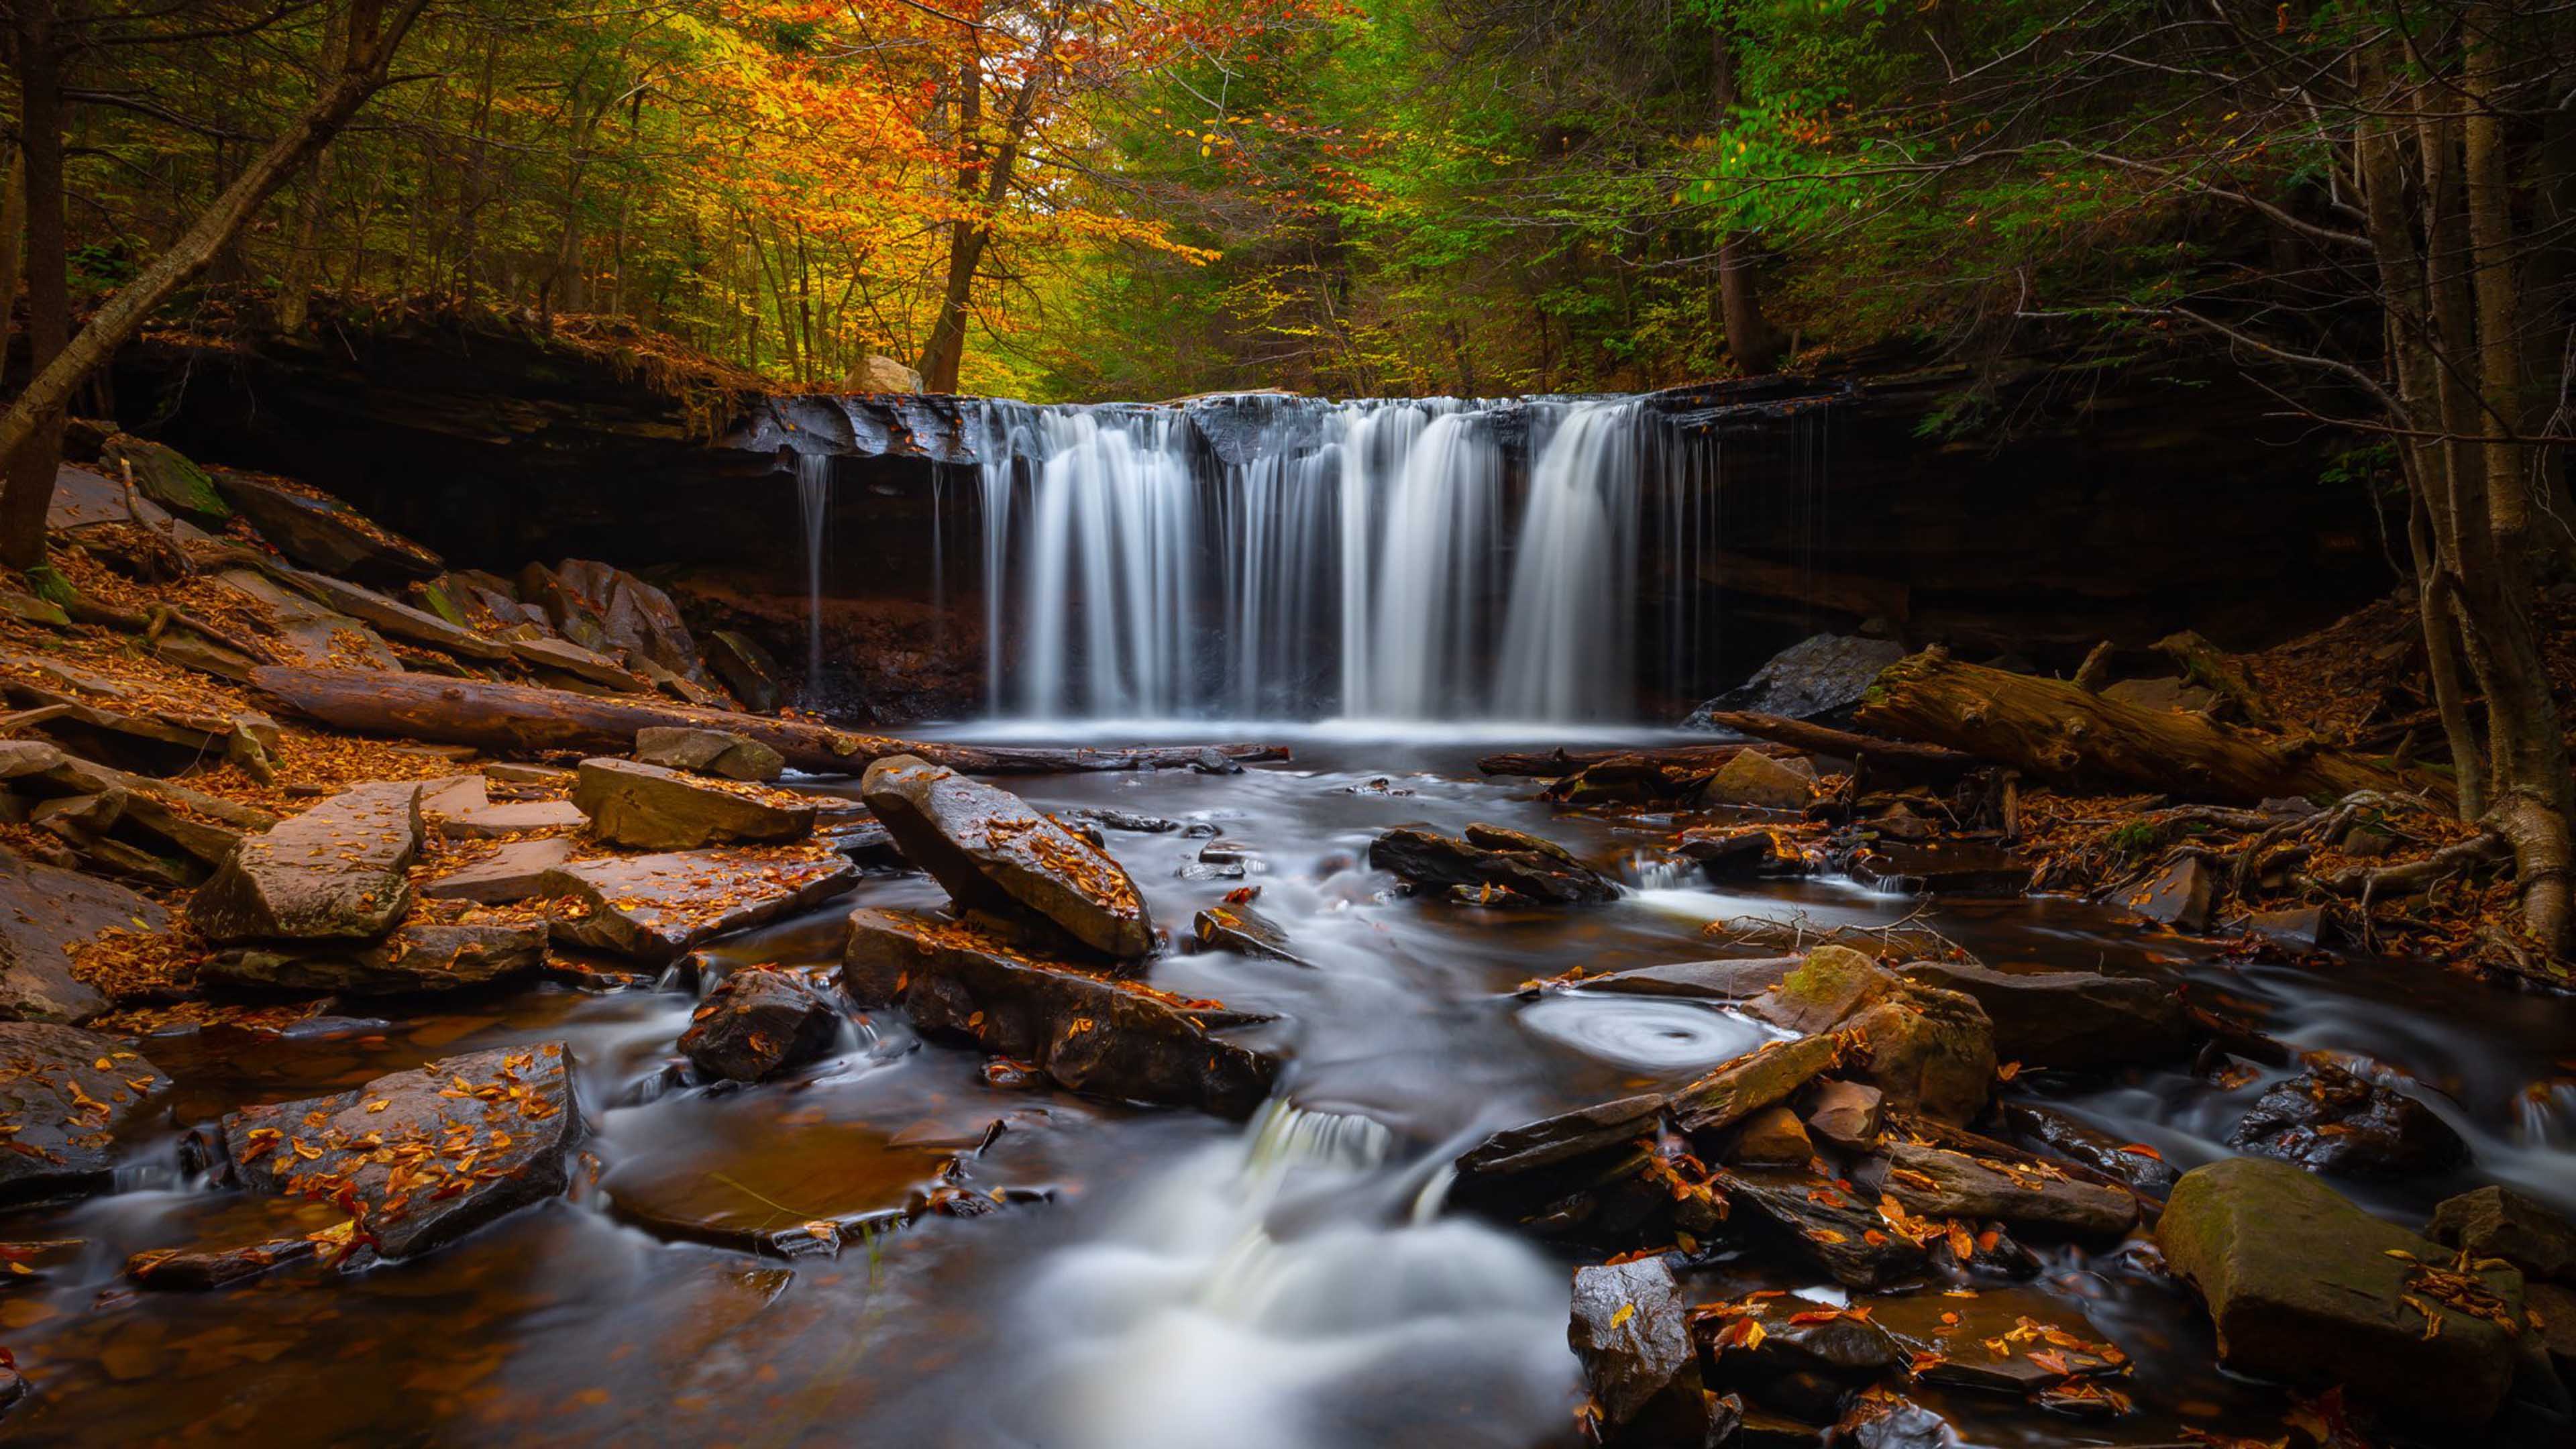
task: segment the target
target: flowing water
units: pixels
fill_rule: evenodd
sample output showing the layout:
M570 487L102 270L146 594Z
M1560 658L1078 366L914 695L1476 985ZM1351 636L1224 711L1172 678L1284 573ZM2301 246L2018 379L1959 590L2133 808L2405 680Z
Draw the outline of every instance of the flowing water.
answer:
M1723 1009L1573 993L1520 1001L1523 979L1707 956L1704 923L1750 914L1886 924L1918 904L1821 881L1716 890L1661 862L1654 833L1554 811L1525 782L1479 778L1476 753L1557 742L1442 728L1400 738L1349 727L1300 732L1295 762L1217 778L1186 772L1032 778L1018 785L1045 809L1103 807L1218 825L1309 965L1174 951L1155 960L1153 984L1279 1015L1268 1040L1292 1057L1277 1099L1246 1125L986 1085L973 1052L916 1039L897 1013L879 1012L831 1060L777 1083L725 1092L673 1085L667 1069L694 998L674 989L591 994L548 984L285 1037L165 1036L143 1049L179 1081L168 1114L132 1132L119 1193L0 1217L0 1240L83 1239L41 1275L0 1281L0 1336L37 1389L0 1430L11 1443L705 1444L1166 1449L1570 1445L1580 1379L1564 1340L1569 1265L1515 1232L1442 1210L1446 1161L1484 1130L1687 1077L1768 1034ZM576 1188L418 1262L346 1276L309 1263L211 1294L134 1293L117 1273L126 1255L223 1231L260 1207L182 1177L176 1138L239 1103L302 1098L467 1049L556 1039L571 1042L590 1136ZM2576 1209L2568 1162L2576 1004L2480 990L2423 965L2310 970L2239 965L2070 901L1936 903L1929 920L2002 967L2095 967L2177 974L2226 994L2294 1044L2363 1056L2405 1078L2469 1137L2476 1163L2444 1181L2347 1188L2402 1220L2465 1183L2503 1179ZM2279 1397L2215 1373L2206 1323L2134 1256L2058 1250L2035 1282L1987 1297L2033 1316L2082 1314L2139 1360L2132 1417L2082 1425L1965 1392L1928 1395L1976 1444L2171 1444L2186 1427L2277 1437ZM1416 821L1449 831L1479 819L1536 829L1626 873L1633 893L1592 911L1472 911L1401 897L1360 862L1376 832ZM2021 1084L2183 1168L2220 1154L2225 1127L2277 1073L2226 1090L2177 1067ZM942 1183L1008 1200L984 1215L871 1226L834 1256L761 1257L704 1239L901 1208ZM1178 928L1236 883L1182 878L1203 842L1173 834L1109 833L1161 924ZM726 946L733 962L824 962L834 948L834 910ZM1717 1263L1694 1281L1709 1299L1763 1285L1835 1296L1774 1258ZM921 877L885 873L863 883L860 902L922 907L939 896Z

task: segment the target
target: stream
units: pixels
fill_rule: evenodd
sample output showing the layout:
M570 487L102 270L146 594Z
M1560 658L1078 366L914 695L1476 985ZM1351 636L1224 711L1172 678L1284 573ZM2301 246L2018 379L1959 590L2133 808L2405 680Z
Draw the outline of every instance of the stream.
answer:
M1479 777L1479 753L1568 742L1520 732L1350 726L1222 730L1293 745L1295 761L1217 777L1182 771L1027 778L1011 785L1050 812L1095 807L1215 825L1245 856L1242 880L1184 878L1208 840L1170 833L1105 832L1167 931L1246 884L1308 964L1174 950L1155 961L1153 985L1279 1016L1262 1039L1292 1057L1279 1095L1248 1124L988 1085L976 1053L918 1039L894 1010L871 1013L827 1061L753 1089L679 1087L670 1068L695 998L680 989L584 992L553 984L273 1036L209 1032L143 1044L177 1083L171 1112L128 1140L115 1194L0 1218L0 1240L83 1239L64 1260L0 1289L0 1336L38 1391L7 1422L14 1443L722 1443L1169 1449L1571 1445L1582 1384L1566 1339L1569 1260L1506 1228L1441 1211L1447 1161L1481 1133L1604 1098L1685 1080L1773 1035L1749 1019L1699 1003L1568 993L1518 1000L1523 980L1720 955L1701 928L1746 914L1883 925L1916 913L1993 965L2181 973L2299 1048L2346 1053L2406 1078L2471 1144L2473 1164L2452 1177L2336 1186L2411 1227L2440 1196L2495 1180L2576 1210L2576 1002L2507 994L2421 964L2355 962L2334 972L2223 961L2217 950L2069 900L1925 903L1826 880L1713 889L1654 854L1662 835L1538 803L1534 781ZM119 1275L128 1255L217 1233L253 1205L184 1176L180 1134L244 1103L309 1097L458 1051L567 1040L591 1134L574 1190L417 1262L350 1275L307 1262L213 1293L136 1292ZM1980 1310L2084 1317L2137 1360L2128 1417L2081 1422L1958 1389L1916 1393L1980 1445L2168 1444L2186 1429L2277 1436L2282 1396L2217 1372L2207 1322L2133 1243L2126 1253L2049 1249L2039 1278L1988 1292ZM1403 897L1362 863L1371 837L1400 823L1453 831L1480 819L1542 832L1629 881L1632 893L1597 910L1483 911ZM2015 1087L2185 1168L2223 1155L2226 1130L2281 1070L2222 1088L2181 1068L2022 1077ZM829 961L848 905L933 907L944 897L925 876L878 871L831 910L719 945L733 963ZM839 1253L767 1258L724 1245L728 1235L895 1209L945 1186L951 1211L849 1233ZM1767 1286L1841 1300L1789 1264L1744 1257L1694 1270L1707 1299ZM1065 744L1135 739L1104 724Z

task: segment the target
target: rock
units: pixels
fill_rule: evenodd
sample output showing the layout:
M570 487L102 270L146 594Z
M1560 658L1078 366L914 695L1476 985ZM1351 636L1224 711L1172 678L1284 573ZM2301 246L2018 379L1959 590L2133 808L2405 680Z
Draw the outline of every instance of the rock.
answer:
M507 785L530 785L568 788L577 778L577 771L551 766L496 761L483 765L483 773L489 782Z
M892 358L879 354L870 354L863 357L853 370L845 386L847 392L869 394L917 394L924 391L924 382L920 372Z
M1398 828L1381 834L1369 847L1369 866L1397 875L1415 889L1443 893L1462 887L1468 891L1501 890L1533 903L1556 904L1602 903L1617 898L1618 886L1550 844L1545 850L1519 848L1507 843L1499 849L1417 828ZM1518 834L1487 827L1487 838L1501 840Z
M1746 1006L1748 1013L1789 1031L1814 1034L1832 1030L1864 1009L1900 995L1905 983L1854 948L1828 945L1810 951L1796 968L1784 974L1777 988Z
M84 1021L109 1005L96 989L75 977L72 968L78 952L105 931L157 934L168 928L168 914L162 906L120 885L30 861L0 848L0 1017L67 1022Z
M1702 1400L1698 1355L1691 1331L1692 1300L1680 1290L1661 1258L1648 1258L1618 1265L1578 1268L1574 1274L1568 1341L1581 1364L1592 1402L1599 1406L1605 1440L1633 1433L1639 1442L1697 1442L1709 1412Z
M398 584L411 578L435 578L444 568L435 554L389 532L337 501L277 480L255 478L239 473L219 471L212 474L219 494L253 523L263 537L299 564L326 574L373 583Z
M2004 1126L2019 1139L2045 1147L2063 1157L2110 1176L2151 1197L2164 1198L2180 1174L2142 1144L2128 1143L2095 1129L2066 1114L2030 1103L2006 1102L2000 1109Z
M1205 748L1196 752L1189 762L1189 768L1195 773L1206 775L1228 775L1244 773L1244 768L1240 763L1214 748Z
M1066 812L1066 818L1090 823L1104 829L1136 833L1172 833L1182 830L1182 823L1176 820L1099 807L1085 807Z
M234 567L215 574L216 583L256 605L274 629L266 645L285 662L310 667L352 667L391 670L400 668L400 661L376 632L360 620L320 605L300 593L291 592L257 571Z
M2458 1133L2419 1100L2325 1062L2316 1062L2309 1070L2266 1091L2227 1138L2230 1146L2299 1164L2313 1171L2360 1177L2408 1176L2443 1171L2468 1161L2469 1149Z
M122 1041L66 1026L25 1021L0 1023L0 1128L0 1206L103 1191L111 1185L116 1160L113 1130L171 1083L153 1065Z
M331 1202L350 1208L377 1254L393 1260L432 1251L517 1208L560 1194L567 1184L566 1158L583 1131L564 1042L495 1048L376 1078L354 1091L326 1097L245 1108L222 1119L224 1145L246 1188Z
M181 1247L148 1250L131 1255L123 1273L136 1287L160 1291L208 1291L260 1276L281 1267L313 1259L321 1250L321 1238L349 1219L344 1211L328 1202L288 1201L271 1198L236 1198L232 1205L211 1215L214 1222L199 1226L196 1239Z
M703 658L745 709L757 714L775 714L782 702L777 663L758 644L736 631L716 630L707 637Z
M2435 1269L2451 1260L2442 1248L2360 1210L2314 1176L2283 1164L2233 1157L2183 1174L2156 1228L2167 1268L2198 1291L2217 1326L2221 1362L2235 1370L2313 1388L2340 1382L2349 1396L2419 1426L2469 1431L2493 1419L2516 1372L2516 1335L2425 1290ZM2519 1273L2503 1267L2452 1280L2519 1322L2523 1295Z
M248 836L190 901L187 914L209 942L220 944L268 940L370 939L385 935L410 907L411 891L406 874L421 846L418 782L378 782L354 787L277 824L263 835Z
M1880 1289L1921 1276L1928 1264L1926 1251L1889 1230L1874 1205L1803 1168L1735 1167L1714 1170L1711 1181L1737 1210L1773 1227L1777 1238L1849 1288Z
M1580 980L1583 991L1736 1002L1752 999L1776 989L1785 976L1800 964L1800 957L1767 958L1676 963L1638 968Z
M2014 898L2027 893L2032 879L2032 867L2009 850L1972 843L1912 844L1896 841L1880 841L1853 856L1848 868L1854 880L1877 889L1901 893Z
M2576 1388L2576 1290L2553 1282L2526 1283L2526 1307L2538 1317L2543 1345L2552 1364L2563 1383Z
M1003 936L952 920L919 913L862 908L852 913L840 980L845 992L860 1005L900 1004L924 1033L964 1035L987 1053L1033 1064L1068 1090L1115 1099L1192 1106L1236 1121L1247 1117L1267 1098L1278 1067L1277 1059L1212 1034L1212 1028L1255 1020L1211 1003L1190 1003L1149 987L1031 958Z
M2245 929L2295 954L2307 954L2321 949L2330 931L2330 917L2321 906L2252 912L2245 920Z
M569 861L575 842L565 835L505 841L494 853L456 871L420 882L418 892L424 899L454 899L486 904L507 904L549 893L551 874Z
M1966 1122L1984 1107L1996 1066L1992 1025L1972 997L1902 980L1848 947L1824 946L1811 951L1800 966L1785 977L1777 991L1743 1004L1743 1011L1789 1030L1811 1033L1831 1031L1856 1033L1860 1051L1845 1073L1878 1085L1889 1102L1945 1121Z
M1122 866L1013 794L968 779L954 771L905 755L879 759L863 776L862 797L892 833L904 856L933 875L960 907L1011 922L1049 923L1067 945L1123 960L1141 959L1153 949L1152 925L1142 898Z
M1301 966L1309 965L1290 950L1287 933L1281 926L1247 906L1219 905L1200 910L1193 922L1194 937L1202 947L1270 958Z
M2186 933L2197 933L2207 929L2214 896L2214 880L2209 867L2197 857L2186 857L2168 867L2145 886L2130 894L2123 903L2138 914Z
M439 818L435 823L436 833L446 839L504 839L542 832L576 831L590 824L590 817L571 799L527 801L490 805Z
M2127 1369L2128 1355L2062 1298L2042 1291L2010 1286L1984 1286L1972 1297L1957 1297L1945 1292L1923 1292L1873 1300L1873 1322L1881 1326L1907 1355L1922 1355L1916 1377L1922 1382L1982 1391L2040 1397L2056 1393L2075 1398L2083 1395L2082 1379L2116 1377Z
M1964 1442L1958 1431L1937 1411L1903 1398L1894 1396L1859 1402L1839 1427L1837 1443L1848 1443L1856 1449L1949 1449Z
M1817 784L1812 768L1803 772L1777 758L1750 749L1737 752L1707 783L1703 796L1709 804L1799 812L1814 802Z
M1976 1000L1992 1024L1995 1054L2030 1068L2092 1068L2164 1061L2188 1055L2193 1047L2189 1021L2172 985L2146 978L2110 976L2088 972L2005 972L1970 964L1919 961L1901 969L1907 980L1964 994Z
M679 1040L679 1049L707 1077L755 1083L826 1054L839 1034L841 1014L788 973L753 967L728 975L695 1010L691 1025Z
M99 470L115 482L129 465L135 491L159 506L207 528L218 528L234 513L219 493L210 475L174 448L119 432L103 441Z
M2446 1247L2464 1250L2478 1257L2500 1257L2512 1263L2531 1278L2576 1284L2576 1226L2549 1208L2507 1187L2487 1185L2437 1203L2424 1236Z
M1709 700L1683 722L1683 728L1708 729L1711 712L1751 712L1805 720L1843 718L1859 702L1880 671L1906 655L1904 645L1888 640L1820 634L1799 642L1777 654L1741 686Z
M305 953L255 946L214 953L199 966L199 980L228 986L373 995L441 992L479 986L543 967L549 933L544 922L473 924L412 921L402 925L384 940L355 949L344 948Z
M509 639L510 652L521 662L542 669L555 671L619 693L652 693L652 684L606 655L560 638Z
M555 891L575 898L553 922L555 934L579 945L624 956L655 968L665 966L707 941L809 909L856 887L858 867L836 853L789 848L693 851L581 861L562 867L554 877Z
M64 755L60 748L48 742L31 739L0 739L0 779L12 779L53 769L63 763Z
M1806 1122L1813 1134L1841 1147L1858 1150L1874 1146L1882 1130L1883 1095L1876 1087L1835 1079L1819 1084Z
M1775 1105L1753 1114L1741 1127L1729 1156L1730 1161L1756 1165L1805 1165L1814 1155L1814 1147L1803 1122L1788 1107Z
M769 746L730 732L686 728L648 727L638 731L634 758L643 763L740 781L763 783L776 780L784 771L784 758Z
M128 507L128 495L120 479L111 479L95 468L66 464L58 468L54 491L48 505L47 528L65 534L97 525L132 521L139 512L143 525L156 533L177 538L182 544L203 541L209 536L193 524L180 520L137 490Z
M581 762L572 802L589 815L596 836L607 843L639 849L693 849L713 844L784 843L812 835L817 807L760 787L725 787L672 769L626 760L595 758Z
M463 658L497 662L513 658L511 646L501 640L490 639L432 613L398 601L370 589L322 574L282 568L279 573L290 583L330 609L363 622L386 634L424 644Z
M1982 1221L1992 1219L2017 1227L2036 1226L2083 1238L2115 1238L2127 1232L2139 1217L2136 1202L2127 1192L2071 1179L2047 1162L2004 1162L1910 1142L1892 1146L1883 1191L1915 1214Z

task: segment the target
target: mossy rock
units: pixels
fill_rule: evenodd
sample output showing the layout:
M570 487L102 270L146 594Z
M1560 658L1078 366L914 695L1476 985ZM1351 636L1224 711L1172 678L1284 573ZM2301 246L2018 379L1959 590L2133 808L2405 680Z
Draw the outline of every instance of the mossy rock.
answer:
M102 448L102 463L113 479L122 465L131 465L135 490L152 502L202 525L219 526L234 512L218 492L210 475L173 447L121 433L108 438Z

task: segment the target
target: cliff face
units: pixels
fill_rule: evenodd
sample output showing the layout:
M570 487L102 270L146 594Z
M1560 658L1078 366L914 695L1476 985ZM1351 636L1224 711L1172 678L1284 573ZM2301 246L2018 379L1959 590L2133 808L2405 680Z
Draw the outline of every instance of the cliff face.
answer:
M783 661L801 661L806 562L797 455L829 455L827 656L879 694L904 677L933 681L916 704L934 711L971 703L981 657L980 546L968 402L941 398L771 397L739 378L692 374L595 338L572 345L529 331L414 323L302 341L150 342L121 358L113 383L120 421L209 461L302 477L463 564L508 571L531 559L598 558L652 574L769 633ZM1717 459L1721 504L1699 577L1638 579L1648 649L1678 590L1717 591L1723 671L1745 669L1798 635L1878 617L1909 638L2066 665L2102 637L2137 645L2186 626L2236 648L2274 643L2384 590L2391 580L2368 501L2357 486L2320 483L2333 441L2242 382L2161 364L2084 371L2035 361L1983 384L1984 426L1950 440L1936 426L1971 381L1963 372L1873 367L1830 379L1767 379L1659 394L1652 402ZM1206 447L1225 458L1278 424L1278 404L1221 404L1191 410Z

